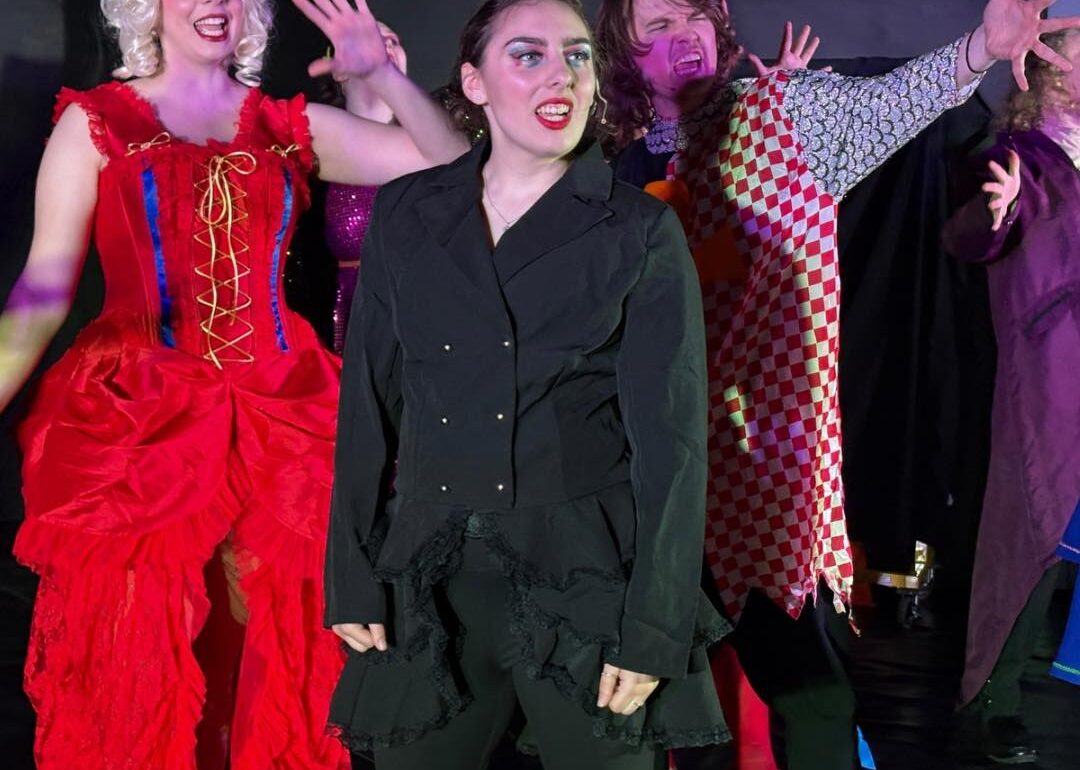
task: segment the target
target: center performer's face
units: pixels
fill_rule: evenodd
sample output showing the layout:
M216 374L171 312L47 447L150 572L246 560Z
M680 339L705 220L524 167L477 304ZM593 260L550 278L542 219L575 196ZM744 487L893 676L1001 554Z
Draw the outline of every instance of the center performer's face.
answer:
M671 117L681 94L699 88L710 88L717 72L717 44L716 31L711 20L705 15L691 7L672 0L634 0L632 19L634 36L642 45L643 51L634 56L635 63L651 89L655 109L664 117Z
M571 152L582 139L597 89L591 36L586 26L568 6L554 0L539 0L511 6L497 17L478 69L467 63L462 68L462 85L467 97L475 103L484 106L494 146L505 142L539 158L561 158Z
M161 0L159 34L167 64L169 56L181 56L197 61L219 62L228 59L234 52L241 35L244 0Z

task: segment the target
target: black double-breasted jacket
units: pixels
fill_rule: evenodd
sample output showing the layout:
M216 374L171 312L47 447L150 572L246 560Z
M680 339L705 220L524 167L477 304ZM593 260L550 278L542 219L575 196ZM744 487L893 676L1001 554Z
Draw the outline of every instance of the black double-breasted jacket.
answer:
M447 508L525 516L626 483L632 490L632 505L611 515L627 517L634 537L620 630L619 666L661 676L684 676L698 608L706 481L706 365L700 289L681 225L668 206L616 180L594 147L577 156L561 179L491 248L481 206L480 170L488 147L480 145L454 163L399 179L381 189L362 255L362 273L344 353L335 487L327 556L327 623L383 621L387 614L374 545L387 504L387 481L396 460L393 494L410 502L410 517Z

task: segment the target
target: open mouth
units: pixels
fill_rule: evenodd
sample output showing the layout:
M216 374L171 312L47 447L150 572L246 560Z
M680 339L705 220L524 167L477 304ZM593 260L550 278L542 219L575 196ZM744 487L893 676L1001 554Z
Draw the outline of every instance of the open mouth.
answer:
M697 52L685 54L674 62L673 69L676 74L680 76L687 76L696 74L702 69L703 63L702 53Z
M554 130L559 130L569 125L573 109L572 101L566 99L551 99L540 104L535 111L536 118L544 127Z
M211 15L197 20L193 25L196 32L202 39L215 42L220 42L226 40L228 36L228 18L223 15Z

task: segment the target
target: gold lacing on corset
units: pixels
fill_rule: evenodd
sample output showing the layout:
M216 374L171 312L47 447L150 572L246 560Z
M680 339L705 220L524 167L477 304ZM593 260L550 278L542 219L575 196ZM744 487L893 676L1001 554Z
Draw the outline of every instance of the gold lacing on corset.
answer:
M155 147L167 145L172 141L172 136L167 132L162 131L147 142L132 142L127 145L127 149L126 156L130 156L138 152L145 151Z
M196 215L207 227L194 235L195 240L209 248L210 256L207 262L195 268L196 274L209 282L210 288L196 296L197 303L209 309L209 315L199 325L207 337L208 349L204 356L220 369L223 363L249 363L254 361L254 356L240 345L255 333L253 325L239 315L252 304L252 297L241 289L241 282L252 270L239 259L250 247L233 227L247 218L247 213L236 205L247 193L229 177L230 173L249 175L257 168L256 158L248 152L238 151L211 157L207 163L208 173L206 179L196 182L196 191L202 193ZM219 277L216 268L224 260L231 266L231 275L223 279ZM228 329L221 329L223 318Z
M293 143L286 147L276 144L272 145L269 150L281 156L283 159L288 157L288 155L294 152L299 152L300 148L300 145Z

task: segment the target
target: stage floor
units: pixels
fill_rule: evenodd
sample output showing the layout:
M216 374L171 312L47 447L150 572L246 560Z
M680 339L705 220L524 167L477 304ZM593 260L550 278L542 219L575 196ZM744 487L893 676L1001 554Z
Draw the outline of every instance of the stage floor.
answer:
M857 692L860 724L872 748L879 770L971 770L985 766L974 753L974 731L970 718L954 713L952 700L959 675L963 636L960 610L948 607L947 597L930 603L939 621L933 629L904 629L895 622L895 612L886 595L875 609L861 611L858 616L863 635L854 643L851 674ZM32 770L33 714L21 690L21 670L35 585L31 574L14 563L10 551L16 525L0 522L0 756L5 770ZM1080 689L1047 676L1054 635L1062 625L1068 597L1058 595L1045 645L1029 663L1024 682L1025 718L1040 754L1040 770L1076 770L1076 739L1080 734ZM505 747L491 770L535 770L539 764ZM721 750L692 770L727 770L729 752ZM354 764L358 770L372 766L358 756Z

